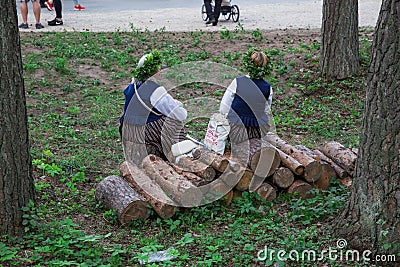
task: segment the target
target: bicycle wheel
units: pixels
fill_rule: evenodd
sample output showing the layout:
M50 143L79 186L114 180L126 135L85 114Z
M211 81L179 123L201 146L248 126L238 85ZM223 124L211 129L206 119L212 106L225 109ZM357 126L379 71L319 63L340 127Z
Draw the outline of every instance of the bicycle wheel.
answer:
M203 21L207 21L208 17L207 13L206 12L206 8L204 4L202 6L201 13Z
M233 21L236 22L239 20L239 14L240 16L239 7L237 5L233 5L231 9L231 16Z

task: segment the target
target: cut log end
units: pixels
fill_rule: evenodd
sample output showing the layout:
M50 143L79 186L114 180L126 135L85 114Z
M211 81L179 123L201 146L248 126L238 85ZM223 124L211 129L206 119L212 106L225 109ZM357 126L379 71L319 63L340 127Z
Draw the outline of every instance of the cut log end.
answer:
M313 188L310 184L304 181L300 180L295 180L292 185L288 188L287 192L291 194L295 194L297 193L299 197L304 199L311 198L312 196L312 194L310 192Z

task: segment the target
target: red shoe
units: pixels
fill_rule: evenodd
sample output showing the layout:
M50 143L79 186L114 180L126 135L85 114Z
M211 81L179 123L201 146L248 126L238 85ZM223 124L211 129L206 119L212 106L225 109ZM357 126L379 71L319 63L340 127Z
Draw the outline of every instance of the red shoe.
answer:
M52 2L48 1L46 1L45 4L48 10L51 11L53 10L53 6Z
M85 10L85 7L80 5L79 3L78 5L76 5L74 6L74 10L80 11Z

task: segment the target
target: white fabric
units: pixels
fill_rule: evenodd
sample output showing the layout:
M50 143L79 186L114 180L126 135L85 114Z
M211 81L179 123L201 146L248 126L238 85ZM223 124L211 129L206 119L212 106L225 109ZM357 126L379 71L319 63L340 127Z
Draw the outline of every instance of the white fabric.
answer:
M146 54L144 55L143 55L140 59L138 63L138 67L142 67L148 56L150 56L150 54Z
M163 114L173 119L175 119L179 121L184 121L187 117L187 112L180 101L176 100L169 94L168 93L164 87L160 86L153 93L150 98L151 105L154 107Z
M236 93L237 85L236 79L235 78L227 88L226 92L225 92L221 101L220 108L220 113L226 115L229 113L234 97Z

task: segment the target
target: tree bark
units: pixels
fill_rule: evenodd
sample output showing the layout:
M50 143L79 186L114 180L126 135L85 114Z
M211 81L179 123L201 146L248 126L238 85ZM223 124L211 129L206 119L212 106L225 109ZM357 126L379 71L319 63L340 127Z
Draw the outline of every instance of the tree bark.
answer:
M129 186L129 184L120 177L115 175L107 177L99 183L96 187L95 192L95 196L98 201L101 202L106 209L117 210L118 218L122 225L128 225L132 220L141 219L145 219L149 217L149 212L147 206L147 204L141 196L134 190Z
M1 1L0 16L0 39L2 44L0 48L0 155L0 235L7 234L11 236L19 236L23 234L22 218L23 214L22 207L27 207L30 200L35 201L35 192L31 161L28 131L27 115L21 50L18 26L16 1Z
M304 173L304 166L295 159L292 157L288 155L281 150L277 148L277 150L280 156L282 164L283 165L288 168L295 174L299 176L303 175Z
M294 158L300 163L304 166L304 171L302 177L308 182L315 182L320 178L322 170L321 164L316 160L309 156L304 152L291 145L287 143L276 135L267 135L267 141L274 145L285 153Z
M336 178L337 176L336 172L330 164L326 162L321 162L322 166L322 171L320 179L313 183L312 182L312 186L318 189L325 190L326 190L330 187L331 183L330 184L331 179Z
M184 170L184 169L177 165L169 162L168 164L179 174L181 175L197 187L205 185L209 183L209 182L194 173L187 171Z
M189 157L182 157L178 159L177 165L185 171L194 173L202 178L207 182L210 182L214 180L216 175L214 168L198 160L193 159Z
M178 204L184 207L191 207L198 206L200 203L202 198L202 194L200 190L196 187L189 181L179 174L170 166L163 160L159 157L151 154L144 158L142 162L142 166L146 174L156 182L163 189L167 196L174 200Z
M161 218L166 219L171 218L176 212L177 208L176 206L177 204L168 197L158 184L145 174L143 170L136 165L128 161L126 161L120 165L120 172L123 179L137 192L146 200L146 202L150 204L154 210Z
M314 151L313 149L313 153L317 156L322 160L330 164L333 168L340 179L343 179L347 177L348 176L348 172L346 171L341 167L335 163L335 162L320 151L315 149Z
M193 151L193 157L205 163L206 164L211 166L216 170L220 172L224 172L228 166L229 164L229 160L221 155L213 151L203 148L198 148Z
M241 178L237 184L236 183L235 189L239 191L245 191L249 190L249 186L254 174L251 170L247 168L244 172Z
M345 0L341 1L333 0L323 0L323 7L322 36L321 47L320 64L322 76L329 79L344 79L349 77L349 76L357 74L359 70L359 51L358 28L358 0Z
M337 164L350 173L350 172L354 171L355 165L357 159L357 155L353 153L350 149L345 148L344 146L337 142L328 142L320 147L319 150L324 154L331 159Z
M400 17L400 0L383 0L374 36L371 55L371 63L366 81L366 96L356 170L349 200L336 222L335 230L338 235L346 239L350 246L359 250L369 250L376 254L397 254L400 250L400 176L399 168L400 134L400 73L399 69L400 63L400 33L399 29Z

